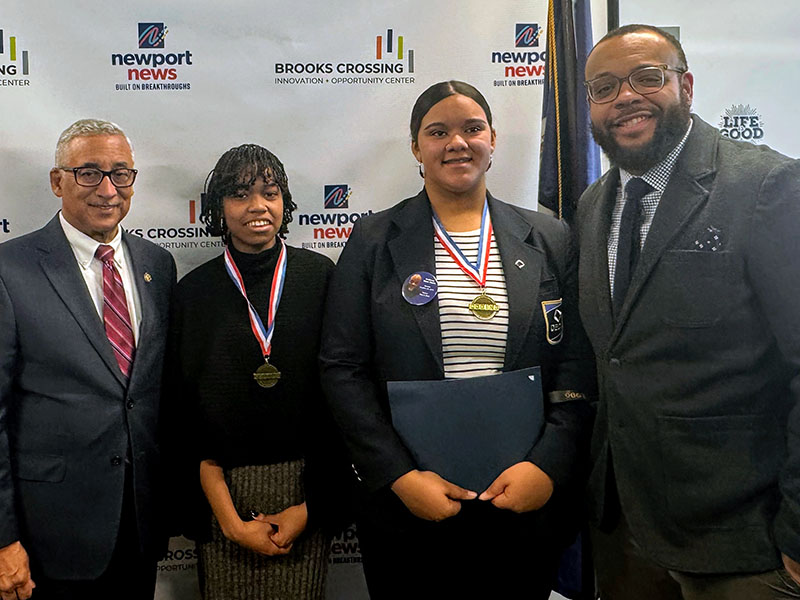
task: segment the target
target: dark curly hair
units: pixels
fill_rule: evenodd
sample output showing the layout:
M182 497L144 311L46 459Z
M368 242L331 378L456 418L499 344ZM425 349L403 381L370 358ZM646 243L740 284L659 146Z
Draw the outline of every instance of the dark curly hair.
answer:
M223 200L225 196L230 196L243 187L252 185L258 177L263 175L266 180L274 182L280 189L283 200L283 218L278 234L284 239L288 231L288 225L293 219L292 213L297 207L293 201L288 185L288 179L283 164L273 153L261 146L253 144L245 144L230 149L221 156L207 178L207 186L202 198L200 219L205 225L211 235L223 237L226 242L230 242L229 232L224 218Z

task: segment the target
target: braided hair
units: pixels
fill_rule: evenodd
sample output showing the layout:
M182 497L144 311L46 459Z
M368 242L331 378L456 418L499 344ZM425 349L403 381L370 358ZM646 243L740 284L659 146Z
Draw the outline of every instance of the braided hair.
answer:
M223 237L227 243L230 236L224 216L223 205L224 197L232 195L239 189L252 185L262 175L266 181L275 183L281 191L283 202L283 220L277 235L284 239L288 231L288 224L293 221L292 213L298 207L292 200L292 196L288 186L288 179L283 165L277 157L264 147L253 144L245 144L230 149L221 156L207 178L206 190L202 196L200 220L205 224L208 231L211 235Z

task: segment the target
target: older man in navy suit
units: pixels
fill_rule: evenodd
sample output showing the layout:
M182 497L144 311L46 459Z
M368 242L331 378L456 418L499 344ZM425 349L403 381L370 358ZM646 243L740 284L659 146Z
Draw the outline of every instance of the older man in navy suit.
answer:
M55 166L50 173L51 190L62 200L61 211L42 229L0 245L0 599L153 598L156 560L166 541L158 520L159 473L158 416L169 299L176 279L175 263L167 251L122 231L119 224L129 210L136 173L130 141L119 127L107 121L79 120L64 131L58 141Z
M680 43L666 32L648 25L628 25L606 35L589 54L585 74L594 136L612 161L613 168L583 194L578 208L580 312L597 357L600 398L592 445L593 467L590 481L597 571L601 598L619 600L759 600L800 597L800 392L800 163L768 148L730 140L690 112L694 81Z

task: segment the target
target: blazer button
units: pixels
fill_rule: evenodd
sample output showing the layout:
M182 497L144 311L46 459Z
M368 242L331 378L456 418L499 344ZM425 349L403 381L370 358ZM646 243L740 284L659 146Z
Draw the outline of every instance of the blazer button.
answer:
M123 462L121 457L117 455L114 455L110 460L112 466L120 466Z
M127 404L127 408L129 409L133 409L134 407L134 402L132 401L128 401Z
M621 363L620 364L620 360L616 358L613 358L609 360L609 362L610 366L615 367L619 367Z

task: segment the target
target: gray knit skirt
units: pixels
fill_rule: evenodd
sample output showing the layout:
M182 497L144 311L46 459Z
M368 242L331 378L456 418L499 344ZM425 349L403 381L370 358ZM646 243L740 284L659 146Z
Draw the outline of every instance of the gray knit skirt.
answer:
M216 519L212 513L211 540L198 545L200 586L205 600L311 600L324 598L330 540L319 529L313 533L304 532L295 542L289 554L275 557L263 556L229 541L223 534ZM297 460L278 464L238 467L224 472L234 505L241 512L254 509L264 514L272 514L304 501L302 476L303 460Z

